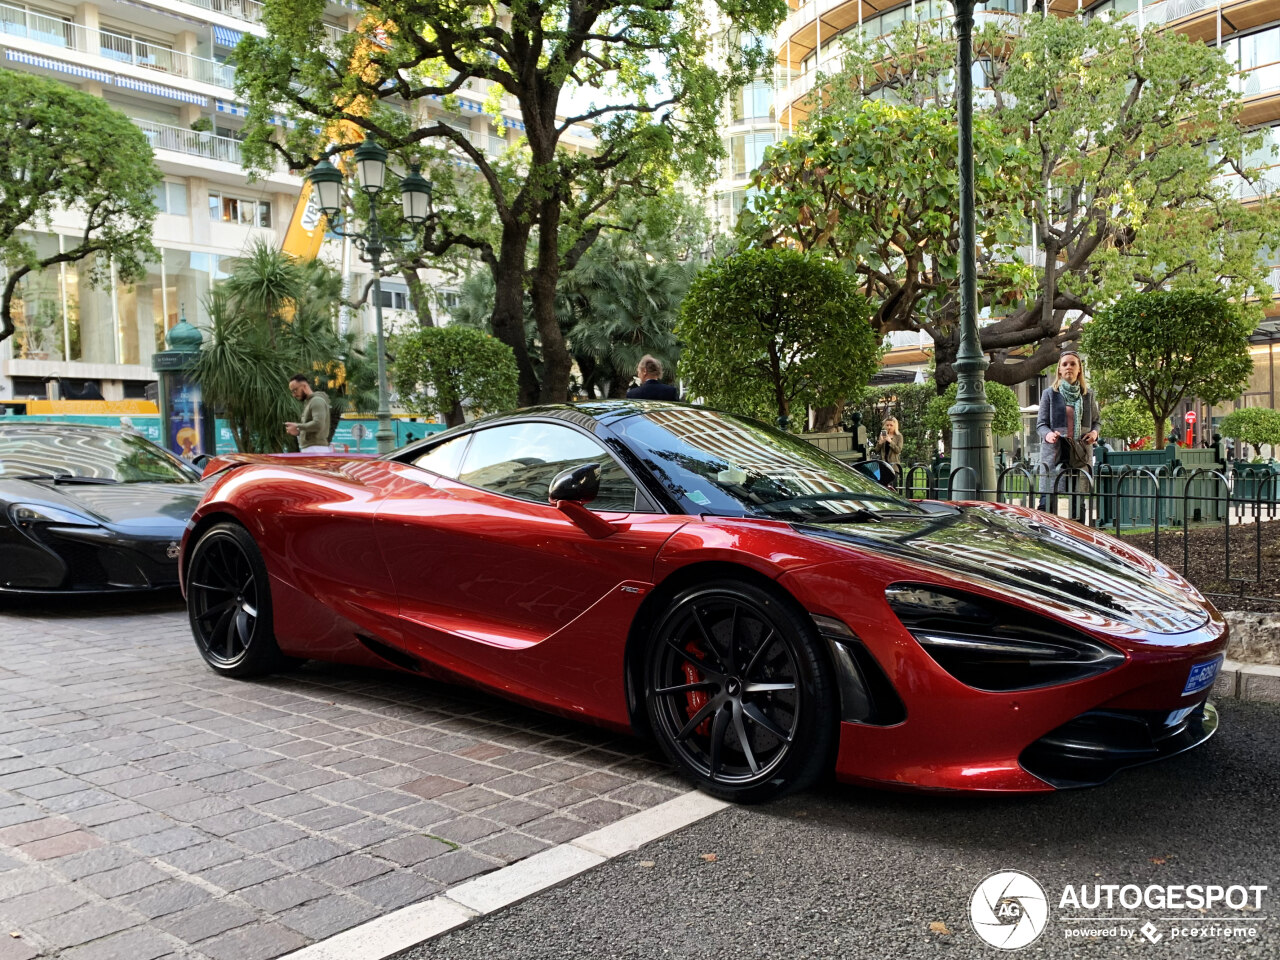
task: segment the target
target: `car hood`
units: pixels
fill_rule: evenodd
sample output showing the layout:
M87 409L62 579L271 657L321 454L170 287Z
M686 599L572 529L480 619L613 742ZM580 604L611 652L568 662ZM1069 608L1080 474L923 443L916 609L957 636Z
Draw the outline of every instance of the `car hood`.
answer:
M7 502L45 503L85 515L98 522L123 532L170 537L179 536L206 491L204 483L137 483L90 485L55 484L52 480L25 480L16 478L0 482L0 496Z
M881 522L794 525L798 532L871 550L957 574L999 590L1049 598L1152 633L1173 634L1198 629L1210 619L1206 603L1192 587L1152 560L1136 553L1126 558L1118 551L1075 537L1032 514L994 505L961 507L952 512L886 517Z

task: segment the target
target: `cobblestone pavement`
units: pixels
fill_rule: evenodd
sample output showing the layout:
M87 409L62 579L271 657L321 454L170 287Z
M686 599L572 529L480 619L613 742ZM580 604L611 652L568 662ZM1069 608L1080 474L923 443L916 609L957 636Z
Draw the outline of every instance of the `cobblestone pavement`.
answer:
M63 600L56 609L19 607L0 612L0 950L0 959L147 960L165 956L241 960L275 957L681 794L688 788L644 744L463 690L381 672L310 664L289 675L252 683L219 678L202 665L178 600L112 603Z

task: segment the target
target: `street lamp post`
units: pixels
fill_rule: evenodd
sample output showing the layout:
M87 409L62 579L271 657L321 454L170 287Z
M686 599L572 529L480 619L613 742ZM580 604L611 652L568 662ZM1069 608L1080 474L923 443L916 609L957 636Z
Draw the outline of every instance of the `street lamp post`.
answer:
M385 185L387 150L368 137L355 151L354 157L361 188L368 196L370 208L366 230L341 229L336 225L343 209L344 174L326 159L318 163L307 176L319 198L319 205L329 224L328 229L336 235L353 239L363 250L373 269L373 294L375 303L378 407L378 428L375 436L378 454L390 453L396 445L390 414L390 394L388 385L380 277L383 256L388 241L399 242L410 238L387 237L378 219L377 200ZM400 183L403 219L415 228L426 223L431 217L431 183L423 178L416 163Z
M957 403L948 410L952 426L952 475L978 498L994 498L995 470L991 446L991 429L995 410L985 399L984 372L989 364L981 349L977 325L976 281L976 240L972 128L973 116L972 51L971 38L975 0L954 0L956 13L955 24L958 43L957 84L959 140L960 274L961 338L954 366L957 373ZM953 489L952 498L959 499Z

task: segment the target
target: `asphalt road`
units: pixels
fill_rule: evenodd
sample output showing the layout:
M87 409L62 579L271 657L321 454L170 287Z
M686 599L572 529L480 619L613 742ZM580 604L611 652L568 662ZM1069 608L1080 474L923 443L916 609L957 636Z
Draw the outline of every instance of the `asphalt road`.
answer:
M888 793L834 785L765 807L730 809L521 904L403 954L400 960L496 960L642 958L730 958L1031 957L1280 957L1280 706L1225 701L1219 735L1196 752L1126 773L1100 788L1035 797L969 798ZM1027 872L1045 889L1050 911L1040 938L1016 952L996 949L981 941L969 922L971 896L985 877L1006 868ZM1267 885L1258 910L1060 909L1063 888L1085 884L1190 885ZM1173 927L1255 930L1253 937L1174 936ZM1156 943L1135 933L1122 941L1108 934L1120 924L1132 931L1150 920Z

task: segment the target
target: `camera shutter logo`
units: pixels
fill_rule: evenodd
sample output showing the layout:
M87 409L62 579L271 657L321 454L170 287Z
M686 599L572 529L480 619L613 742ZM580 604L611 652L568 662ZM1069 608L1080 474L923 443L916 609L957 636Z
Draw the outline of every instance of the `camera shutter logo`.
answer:
M1043 889L1035 879L1018 871L1009 870L993 873L981 882L972 895L970 906L971 924L981 939L992 946L1007 950L1019 949L1033 943L1046 928L1048 917L1048 902Z

